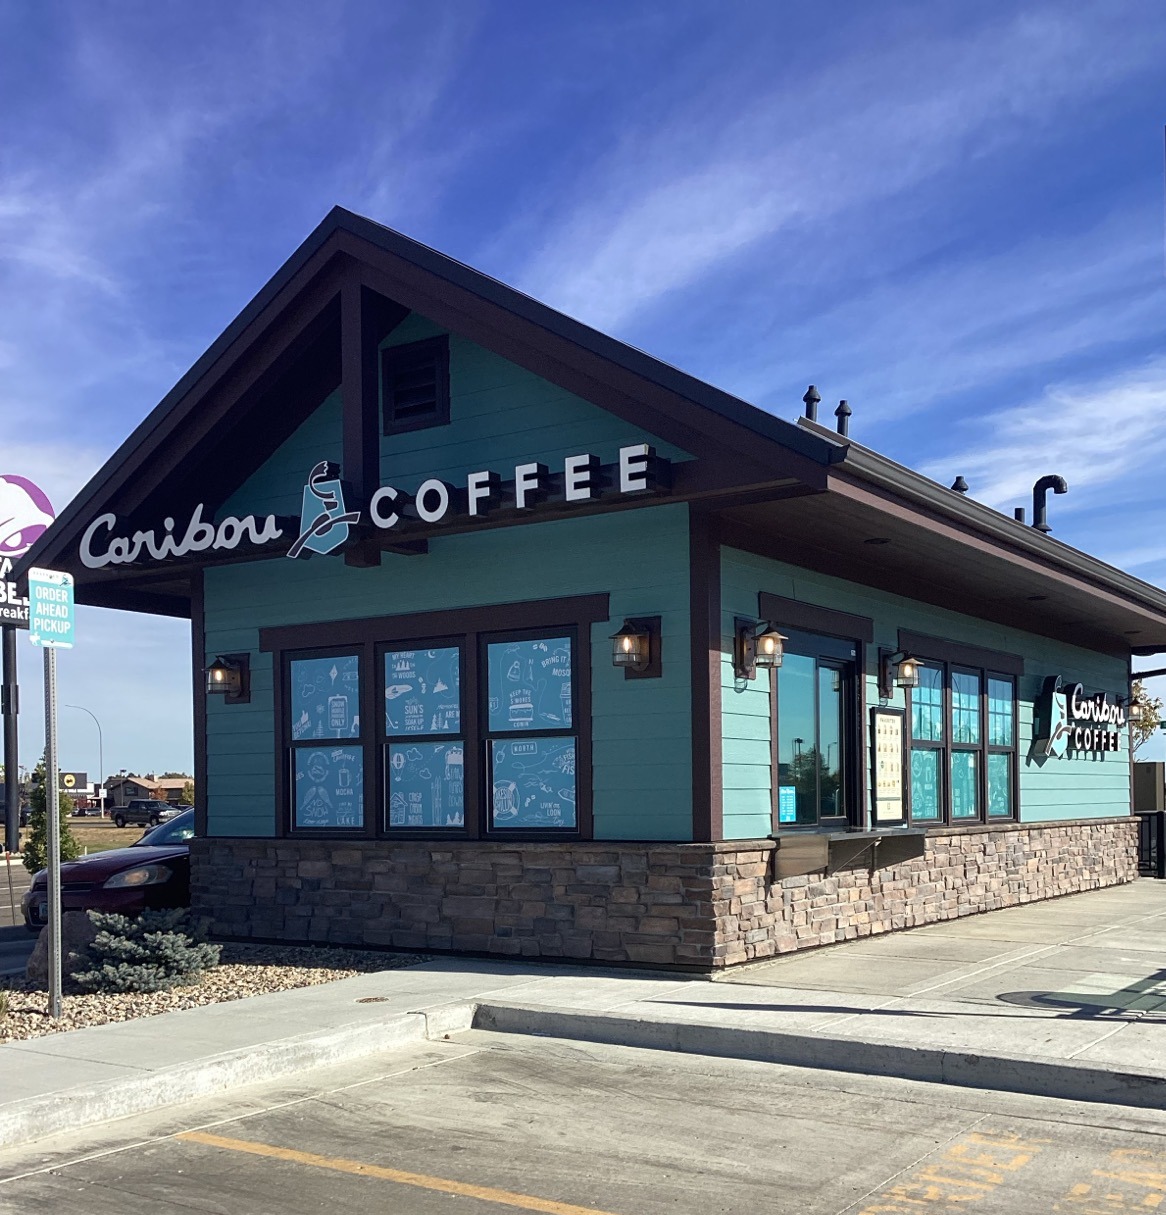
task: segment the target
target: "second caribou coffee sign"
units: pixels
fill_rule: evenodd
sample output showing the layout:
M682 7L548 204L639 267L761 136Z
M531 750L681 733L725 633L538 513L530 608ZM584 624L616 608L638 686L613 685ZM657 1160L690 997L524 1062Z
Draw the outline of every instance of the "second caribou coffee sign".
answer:
M346 502L346 490L336 465L324 460L313 467L304 488L298 532L293 521L273 515L228 516L214 523L204 517L205 505L197 506L181 528L171 516L158 527L118 535L118 519L111 513L98 516L84 532L79 549L80 560L87 568L164 562L203 554L230 553L242 546L259 552L282 541L289 557L331 554L346 545L354 529L419 537L429 528L459 519L480 520L499 512L531 517L549 505L579 505L615 496L641 495L667 489L669 464L647 442L620 447L617 462L604 465L596 455L584 453L566 457L560 472L536 461L515 465L513 480L504 481L496 471L471 471L460 486L435 477L424 480L412 494L391 485L380 486L362 507Z
M1034 740L1040 755L1053 758L1063 758L1071 752L1091 754L1120 751L1121 747L1121 732L1127 720L1124 706L1104 692L1087 694L1080 683L1064 686L1061 676L1049 676L1045 680L1037 710L1038 722Z

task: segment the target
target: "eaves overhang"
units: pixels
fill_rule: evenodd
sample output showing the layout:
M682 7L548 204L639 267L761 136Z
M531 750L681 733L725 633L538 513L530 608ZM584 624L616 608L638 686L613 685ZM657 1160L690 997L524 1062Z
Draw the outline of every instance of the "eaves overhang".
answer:
M663 438L696 455L721 488L784 491L794 480L813 492L823 489L827 468L842 457L836 445L583 324L459 262L340 207L334 208L69 504L18 566L17 577L34 564L72 569L82 531L100 514L112 513L134 525L150 526L163 486L173 494L203 483L192 450L204 466L242 416L240 401L296 348L299 334L310 331L336 346L336 367L348 332L338 301L368 290L398 306L428 315L422 305L433 302L436 321L459 333L456 322L464 319L466 336L498 351L622 417L631 417L651 435L664 423ZM130 588L142 591L141 610L157 610L151 588L132 588L133 572L127 571ZM229 492L221 483L206 510L213 512ZM165 588L165 597L188 597L179 580ZM236 440L227 448L250 449Z
M936 482L848 438L843 439L821 426L802 419L799 425L837 444L843 456L830 467L827 492L862 500L871 510L903 515L903 506L923 521L946 521L954 528L949 534L958 542L958 535L995 547L1002 561L1016 561L1029 571L1044 569L1054 584L1069 585L1095 592L1100 602L1125 604L1154 624L1154 632L1163 639L1148 638L1149 644L1135 643L1136 630L1124 630L1124 645L1134 652L1158 653L1166 647L1166 592L1060 540Z

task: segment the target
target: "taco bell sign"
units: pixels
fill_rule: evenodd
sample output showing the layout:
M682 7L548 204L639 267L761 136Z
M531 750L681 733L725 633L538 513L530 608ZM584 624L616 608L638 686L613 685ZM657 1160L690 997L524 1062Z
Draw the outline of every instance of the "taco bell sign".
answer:
M0 474L0 625L27 628L29 624L29 609L28 598L10 577L15 561L26 553L52 523L55 516L47 495L30 480L15 474Z

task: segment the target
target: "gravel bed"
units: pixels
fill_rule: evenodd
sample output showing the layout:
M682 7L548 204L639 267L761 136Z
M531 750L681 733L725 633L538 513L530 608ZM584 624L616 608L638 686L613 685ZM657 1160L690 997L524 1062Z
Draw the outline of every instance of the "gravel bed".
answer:
M322 947L266 946L224 943L219 966L205 972L199 983L156 993L64 994L62 1016L55 1020L47 1015L47 994L19 980L0 980L0 992L7 991L8 1013L0 1022L0 1043L114 1022L338 980L360 974L412 966L430 960L422 955L405 955Z

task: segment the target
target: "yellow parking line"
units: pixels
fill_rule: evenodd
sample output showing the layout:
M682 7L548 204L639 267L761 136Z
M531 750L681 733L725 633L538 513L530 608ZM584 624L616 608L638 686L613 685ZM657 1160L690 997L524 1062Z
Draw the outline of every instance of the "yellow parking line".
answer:
M219 1148L334 1171L375 1178L413 1187L457 1195L551 1215L612 1215L597 1209L441 1178L249 1141L219 1136L197 1131L179 1133L175 1138Z

